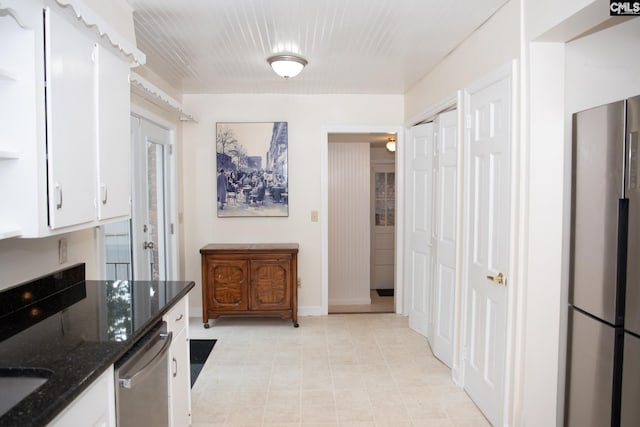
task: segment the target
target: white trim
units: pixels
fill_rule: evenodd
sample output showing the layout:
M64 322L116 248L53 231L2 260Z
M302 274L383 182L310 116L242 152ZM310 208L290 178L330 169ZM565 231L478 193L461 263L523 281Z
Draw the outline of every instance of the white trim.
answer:
M441 101L437 103L430 108L425 109L424 111L414 116L406 121L406 127L408 128L427 122L434 120L439 114L448 110L453 107L456 107L456 103L458 102L458 98L456 94L447 97Z
M371 303L371 299L369 298L345 298L343 299L329 299L329 305L370 305Z
M404 129L400 126L322 126L321 135L321 228L321 315L328 315L328 291L329 287L328 280L328 171L328 155L329 133L397 133L397 141L404 141ZM395 268L396 276L396 295L395 299L396 313L404 314L403 293L403 272L401 267L403 263L403 255L404 235L398 230L403 230L404 223L402 215L396 215L396 264ZM396 178L397 182L396 193L396 210L404 204L404 180L402 176L404 172L404 163L401 159L404 154L403 144L398 144L396 154Z
M320 316L325 315L327 314L323 312L323 310L321 306L299 306L298 309L298 315L299 317L306 316Z
M133 93L142 97L160 108L170 112L177 113L180 121L197 121L191 114L185 111L181 103L141 76L134 72L131 72L130 79L131 89Z

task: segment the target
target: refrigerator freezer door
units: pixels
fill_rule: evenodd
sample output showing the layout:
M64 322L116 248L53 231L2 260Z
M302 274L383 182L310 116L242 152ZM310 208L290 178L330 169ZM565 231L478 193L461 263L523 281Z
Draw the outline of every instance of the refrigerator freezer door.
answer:
M627 157L628 161L627 176L627 197L629 201L629 229L626 298L625 329L640 336L640 163L639 142L640 136L640 96L627 100Z
M625 332L624 339L624 357L623 368L622 393L621 427L637 427L640 422L640 405L638 401L638 396L640 396L640 338Z
M623 321L619 315L622 308L616 314L618 223L618 201L623 197L624 183L624 102L621 101L574 114L573 144L572 207L572 244L571 271L569 303L611 324L619 325Z
M565 425L571 427L599 427L611 425L613 393L614 359L616 335L618 329L601 322L570 307L570 321L568 359L567 371L568 375L566 405L566 414Z

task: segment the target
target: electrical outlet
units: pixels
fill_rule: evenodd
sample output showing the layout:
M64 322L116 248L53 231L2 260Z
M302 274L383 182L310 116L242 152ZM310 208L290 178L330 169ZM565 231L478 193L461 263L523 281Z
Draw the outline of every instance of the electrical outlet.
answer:
M319 218L319 214L317 210L313 210L312 212L311 210L311 222L318 222Z
M59 264L63 264L67 262L67 239L65 238L61 238L63 239L59 239Z
M297 279L297 287L300 288L301 288L301 279L299 276Z

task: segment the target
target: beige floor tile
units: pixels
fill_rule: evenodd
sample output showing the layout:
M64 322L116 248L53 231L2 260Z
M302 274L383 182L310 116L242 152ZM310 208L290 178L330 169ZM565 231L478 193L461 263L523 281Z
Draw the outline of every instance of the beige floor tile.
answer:
M346 426L361 427L410 426L451 427L460 426L485 427L490 425L463 390L453 384L450 370L433 356L426 339L408 328L406 317L393 314L343 314L300 318L300 328L292 328L289 320L252 318L247 319L223 318L216 320L209 329L202 328L201 321L192 320L192 338L212 338L218 340L192 391L192 418L194 427L231 426L251 427L256 426Z

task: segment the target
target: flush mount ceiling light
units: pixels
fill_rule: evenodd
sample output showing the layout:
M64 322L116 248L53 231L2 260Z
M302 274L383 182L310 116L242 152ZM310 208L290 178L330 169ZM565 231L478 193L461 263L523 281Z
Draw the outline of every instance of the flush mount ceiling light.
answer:
M387 142L386 145L386 149L390 152L395 152L396 150L396 138L394 137L389 137Z
M292 78L299 74L308 63L305 59L294 55L286 54L288 55L276 55L266 59L276 74L286 79Z

